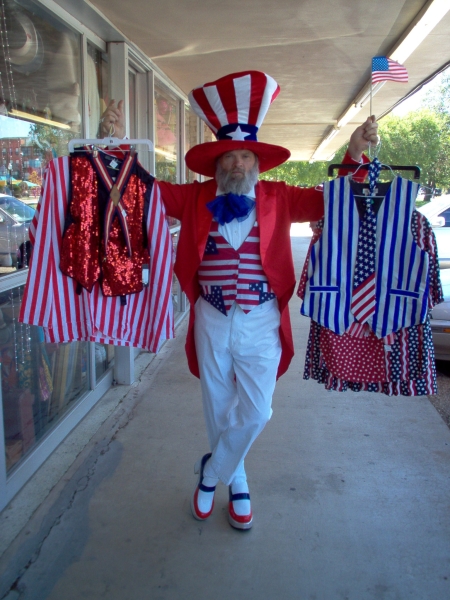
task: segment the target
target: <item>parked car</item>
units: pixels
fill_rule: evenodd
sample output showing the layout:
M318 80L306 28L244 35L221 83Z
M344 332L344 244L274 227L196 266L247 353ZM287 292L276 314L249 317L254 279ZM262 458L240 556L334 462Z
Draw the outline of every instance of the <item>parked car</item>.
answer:
M440 269L450 269L450 196L448 194L435 199L417 209L426 216L433 228L437 243Z
M444 223L443 227L450 227L450 208L446 210L439 214L440 219L444 219Z
M436 359L441 360L450 361L450 269L443 269L441 272L441 280L443 287L445 301L434 307L431 314L431 326L435 351Z
M34 216L35 210L20 200L10 195L4 194L0 194L0 266L7 267L11 266L20 268L26 264L30 248L29 235L29 226Z
M436 238L438 255L440 269L443 270L450 269L450 227L432 227Z
M450 195L446 194L435 198L418 208L419 211L427 217L433 227L437 226L441 227L450 226L450 221L447 221L448 210L450 209Z

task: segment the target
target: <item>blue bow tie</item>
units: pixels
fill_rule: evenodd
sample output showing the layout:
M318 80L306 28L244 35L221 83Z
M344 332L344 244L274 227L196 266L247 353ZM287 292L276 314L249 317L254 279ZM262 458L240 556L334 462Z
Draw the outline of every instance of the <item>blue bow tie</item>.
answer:
M219 222L220 226L230 222L235 218L239 221L245 220L253 209L255 205L255 200L244 195L236 195L228 192L227 194L221 195L206 204L207 208L211 211L215 220Z

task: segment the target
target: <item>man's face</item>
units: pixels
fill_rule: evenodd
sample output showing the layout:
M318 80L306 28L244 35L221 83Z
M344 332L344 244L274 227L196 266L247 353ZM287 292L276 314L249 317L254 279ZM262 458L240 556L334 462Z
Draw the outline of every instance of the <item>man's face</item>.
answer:
M249 193L256 184L258 180L259 168L257 156L252 152L248 150L235 150L223 154L217 161L216 170L216 180L220 188L224 193L245 194Z
M229 174L230 179L243 179L248 172L253 168L256 162L256 156L252 151L243 149L241 150L236 150L227 152L220 157L218 161L223 171Z

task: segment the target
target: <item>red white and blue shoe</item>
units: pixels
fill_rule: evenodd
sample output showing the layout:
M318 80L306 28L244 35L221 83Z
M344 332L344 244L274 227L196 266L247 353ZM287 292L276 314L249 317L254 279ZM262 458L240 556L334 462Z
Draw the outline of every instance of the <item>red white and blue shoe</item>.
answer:
M191 499L191 510L195 519L202 521L207 519L212 513L214 506L214 495L216 486L211 487L203 485L203 480L204 476L203 473L206 462L211 456L211 452L203 456L196 464L194 468L194 472L199 474L199 479L193 495Z
M253 522L253 518L250 501L250 493L246 492L233 493L232 488L232 484L229 487L229 506L228 519L231 526L237 529L244 530L251 529Z

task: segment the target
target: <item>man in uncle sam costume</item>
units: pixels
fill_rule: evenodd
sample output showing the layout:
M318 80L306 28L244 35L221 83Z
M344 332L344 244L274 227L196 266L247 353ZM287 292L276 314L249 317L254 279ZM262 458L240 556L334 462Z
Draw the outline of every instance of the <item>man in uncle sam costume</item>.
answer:
M272 77L257 71L247 71L229 75L195 89L188 95L192 108L214 133L218 141L196 145L186 153L186 164L193 171L213 179L181 185L158 182L167 213L182 222L174 270L190 302L190 319L185 350L191 372L200 378L210 451L199 460L195 470L199 476L191 502L193 517L205 521L213 512L215 487L220 481L229 486L229 523L237 529L250 529L253 519L244 461L251 446L272 415L272 397L276 381L287 369L294 353L288 305L296 284L290 242L290 223L315 221L323 216L323 196L320 190L289 186L282 182L258 181L258 175L285 162L291 154L286 148L257 141L257 134L269 107L281 89ZM378 141L377 124L370 118L352 134L344 163L360 162L365 148ZM109 126L108 115L117 132L121 113L114 105L102 120Z

